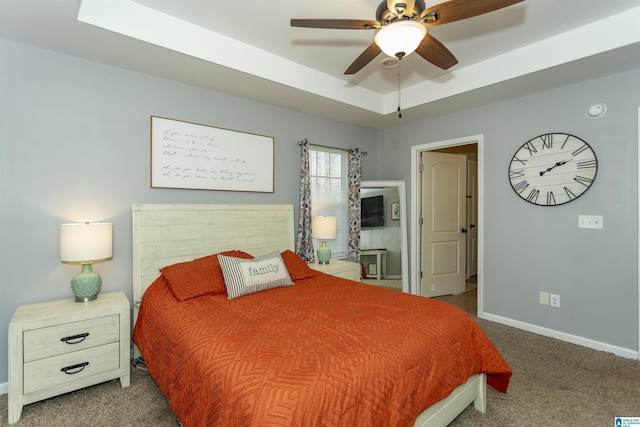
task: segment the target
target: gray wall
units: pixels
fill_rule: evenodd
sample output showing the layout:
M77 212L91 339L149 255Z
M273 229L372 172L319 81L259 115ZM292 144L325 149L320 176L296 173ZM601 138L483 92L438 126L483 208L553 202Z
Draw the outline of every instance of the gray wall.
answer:
M404 179L407 183L407 193L411 194L410 160L413 146L479 134L484 134L484 205L484 260L484 311L513 323L519 322L636 351L638 343L638 109L640 105L640 69L565 87L509 101L485 106L379 132L379 174L386 179ZM507 169L512 156L520 145L538 135L550 132L564 132L582 137L594 148L600 164L595 184L581 197L570 204L554 207L539 207L524 202L512 191L507 178ZM604 228L600 230L577 229L578 214L603 215ZM541 290L561 295L561 309L538 304L538 294ZM597 120L586 118L586 107L598 101L608 104L608 114Z
M7 329L10 318L18 305L71 297L70 280L79 270L79 266L62 264L59 259L59 224L71 221L105 221L114 223L114 255L112 261L96 264L93 269L103 277L103 292L124 291L131 300L131 203L297 203L299 176L299 139L306 137L313 143L342 147L360 147L369 153L363 160L364 179L376 179L376 135L374 131L252 102L7 41L0 39L0 171L1 175L0 231L0 384L7 382ZM275 190L274 194L187 190L153 189L149 188L149 118L151 114L275 137Z

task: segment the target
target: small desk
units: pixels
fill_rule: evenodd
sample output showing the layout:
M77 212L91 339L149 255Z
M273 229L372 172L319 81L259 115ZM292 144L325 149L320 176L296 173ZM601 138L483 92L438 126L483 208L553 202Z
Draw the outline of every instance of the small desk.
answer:
M377 280L381 280L386 274L386 249L365 249L360 251L360 256L376 256L376 271L375 276ZM367 275L369 278L368 267L367 269Z

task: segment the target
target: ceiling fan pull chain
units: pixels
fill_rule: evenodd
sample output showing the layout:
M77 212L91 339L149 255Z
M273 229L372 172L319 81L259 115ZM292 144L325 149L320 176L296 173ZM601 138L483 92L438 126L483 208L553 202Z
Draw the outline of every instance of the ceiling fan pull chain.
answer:
M398 114L398 118L402 118L401 103L401 66L402 62L403 61L399 60L398 71L398 106L397 110Z

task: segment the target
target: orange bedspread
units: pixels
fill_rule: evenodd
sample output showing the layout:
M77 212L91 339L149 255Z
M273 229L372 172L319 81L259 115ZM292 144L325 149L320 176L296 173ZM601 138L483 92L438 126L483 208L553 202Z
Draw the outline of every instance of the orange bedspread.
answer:
M486 372L489 384L504 392L512 372L509 366L473 319L461 310L442 302L345 280L318 273L312 277L294 282L295 286L274 289L230 300L225 295L207 295L181 302L177 301L161 276L144 294L133 337L145 360L149 371L168 400L174 413L185 427L196 426L410 426L424 409L445 397L472 374Z

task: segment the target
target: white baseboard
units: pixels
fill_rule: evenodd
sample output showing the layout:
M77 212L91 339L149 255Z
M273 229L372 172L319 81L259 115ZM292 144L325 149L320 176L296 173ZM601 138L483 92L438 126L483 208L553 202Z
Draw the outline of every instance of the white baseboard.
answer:
M8 382L4 382L6 383L0 383L0 395L7 394L8 394Z
M604 343L586 338L573 335L515 320L484 312L478 315L479 318L510 326L527 331L579 345L596 350L608 352L625 358L638 360L640 357L639 351L624 348L609 344Z

